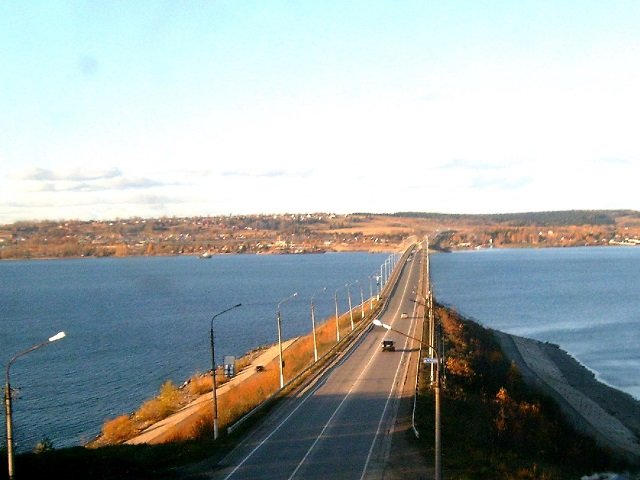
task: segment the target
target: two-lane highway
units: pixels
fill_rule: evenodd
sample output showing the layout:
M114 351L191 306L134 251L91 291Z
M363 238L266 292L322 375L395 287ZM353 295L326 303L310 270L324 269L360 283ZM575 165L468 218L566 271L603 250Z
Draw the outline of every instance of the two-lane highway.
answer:
M409 354L415 349L409 338L373 326L342 359L309 388L284 402L259 428L222 460L214 472L209 472L210 478L230 480L249 479L364 479L382 478L390 442L389 431L393 426L397 408L398 391L405 380ZM416 314L416 289L419 281L421 255L416 254L402 266L401 276L380 318L398 330L413 334L419 321ZM396 351L381 351L382 339L394 340Z

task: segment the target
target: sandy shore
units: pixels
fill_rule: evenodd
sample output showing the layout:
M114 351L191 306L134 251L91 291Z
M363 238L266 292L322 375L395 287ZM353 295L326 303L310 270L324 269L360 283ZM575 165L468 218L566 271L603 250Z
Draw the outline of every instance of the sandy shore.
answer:
M493 330L505 354L511 360L517 364L527 382L544 391L558 402L564 414L578 430L595 438L598 443L630 461L640 464L640 402L628 394L599 382L593 373L556 345L508 334Z

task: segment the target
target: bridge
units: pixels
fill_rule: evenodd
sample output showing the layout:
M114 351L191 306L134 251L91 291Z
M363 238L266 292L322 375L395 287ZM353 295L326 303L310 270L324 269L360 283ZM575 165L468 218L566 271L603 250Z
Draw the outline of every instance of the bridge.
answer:
M413 458L411 466L407 464L406 455L412 453L401 445L407 429L411 428L410 406L416 386L416 374L423 328L428 259L425 249L420 244L411 246L404 254L385 293L385 302L377 318L389 326L389 330L368 323L352 342L352 346L330 364L323 372L294 392L272 410L267 418L241 440L236 447L206 473L206 477L220 480L261 479L374 479L407 477L407 468L417 467L422 458ZM385 352L381 347L383 339L394 341L395 350ZM427 467L423 466L419 476L424 476Z

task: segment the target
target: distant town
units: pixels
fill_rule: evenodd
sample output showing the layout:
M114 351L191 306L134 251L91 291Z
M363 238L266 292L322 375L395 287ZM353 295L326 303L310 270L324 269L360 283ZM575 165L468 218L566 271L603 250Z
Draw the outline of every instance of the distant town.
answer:
M391 251L400 247L403 241L414 235L418 240L428 235L432 249L443 251L489 248L561 247L619 245L640 246L640 212L628 210L615 211L576 211L483 215L460 215L412 212L385 214L358 213L343 215L327 213L190 217L136 218L105 220L26 221L0 226L0 259L130 256L135 255L190 255L206 258L220 254L292 254L346 251Z

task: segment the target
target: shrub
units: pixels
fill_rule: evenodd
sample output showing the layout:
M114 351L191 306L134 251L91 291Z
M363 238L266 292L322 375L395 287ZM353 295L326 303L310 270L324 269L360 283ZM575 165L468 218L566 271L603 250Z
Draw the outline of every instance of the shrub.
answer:
M160 388L160 393L158 398L165 408L172 413L178 410L180 406L182 398L179 390L171 380L167 380Z
M140 407L135 413L135 419L144 422L154 422L166 417L169 413L165 408L163 404L157 398L153 398L144 402Z
M190 380L187 385L186 389L188 396L198 396L206 393L211 392L213 384L211 375L204 376L199 374L195 374Z
M182 401L182 396L180 391L169 379L161 386L159 395L155 398L145 401L135 414L135 418L143 422L155 422L165 418L175 412L180 408Z
M144 402L132 417L122 416L105 423L102 436L94 445L120 443L131 438L150 424L161 420L174 413L195 397L211 392L213 384L211 375L194 374L182 389L177 388L169 379L161 386L158 396ZM224 393L218 393L218 419L220 428L226 427L262 402L279 389L279 367L277 358L267 365L262 366L266 369L259 374L250 376ZM293 342L283 353L285 362L285 381L290 380L313 362L313 337L310 333ZM212 427L212 417L211 404L202 406L196 418L184 420L170 432L158 439L159 442L196 438L207 434ZM333 317L316 327L319 355L323 355L336 344L336 319ZM261 347L249 353L237 361L239 371L249 365L265 347ZM341 338L351 332L349 312L339 317ZM216 374L218 388L229 380L219 367ZM360 321L360 308L354 307L354 321ZM365 306L365 310L369 310L369 301Z
M33 450L34 453L38 454L53 450L54 448L53 443L46 435L41 441L37 443Z
M132 419L129 415L122 415L110 420L106 421L103 426L102 432L103 442L110 444L118 444L123 442L134 436L138 432Z

